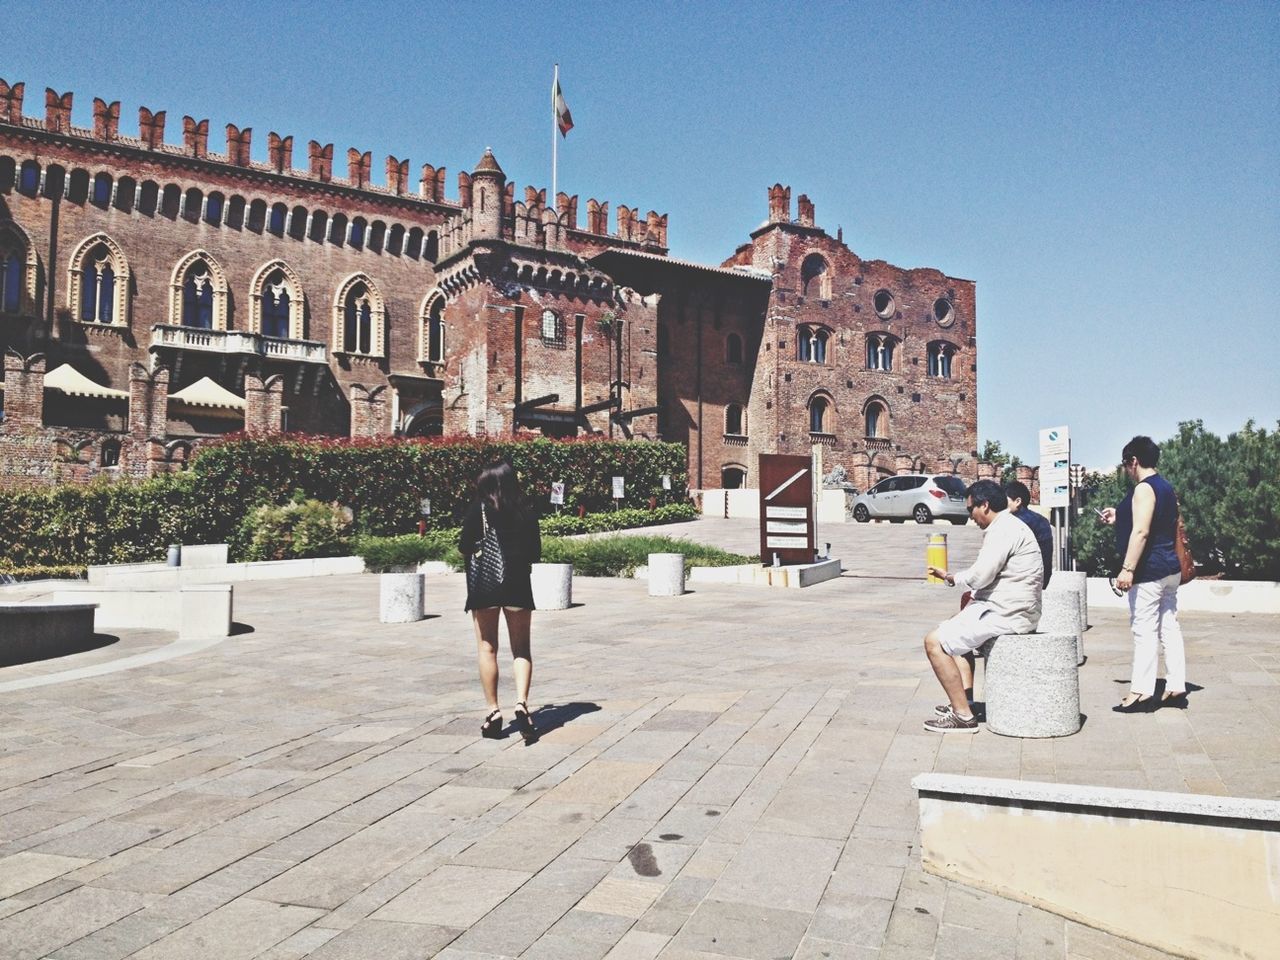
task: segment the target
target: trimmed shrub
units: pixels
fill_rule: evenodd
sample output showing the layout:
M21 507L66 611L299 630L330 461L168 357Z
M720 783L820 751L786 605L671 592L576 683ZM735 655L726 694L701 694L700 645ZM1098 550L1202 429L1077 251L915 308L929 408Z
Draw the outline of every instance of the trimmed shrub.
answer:
M87 567L76 565L36 565L23 567L10 567L0 566L0 583L15 581L19 582L49 579L84 579L87 575Z
M245 543L244 556L251 561L262 561L340 556L349 550L348 521L341 507L312 500L304 500L280 506L265 503L251 511L242 524L241 538Z
M685 558L686 574L692 566L728 566L756 562L758 558L735 554L687 540L660 536L618 536L573 540L558 538L544 538L542 560L548 563L573 563L576 575L596 577L632 576L637 568L646 565L649 553L682 553Z
M462 565L461 555L457 548L457 530L429 531L426 536L412 534L390 537L361 536L355 539L354 552L364 560L369 572L381 572L397 566L415 565L425 561L442 561L459 570Z
M557 536L567 536L651 526L697 519L698 511L692 503L684 502L657 507L653 510L643 509L627 509L586 515L580 519L576 514L554 514L543 517L540 521L540 527L544 535Z

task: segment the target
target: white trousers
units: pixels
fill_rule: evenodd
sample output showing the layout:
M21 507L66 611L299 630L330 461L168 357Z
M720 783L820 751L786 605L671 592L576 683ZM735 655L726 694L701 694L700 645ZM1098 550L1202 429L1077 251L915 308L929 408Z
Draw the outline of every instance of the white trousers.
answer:
M1178 572L1157 581L1135 583L1128 592L1130 620L1134 643L1131 691L1143 697L1154 695L1157 675L1159 647L1163 648L1166 672L1166 693L1180 693L1186 691L1186 676L1184 642L1177 616L1177 591L1180 579Z

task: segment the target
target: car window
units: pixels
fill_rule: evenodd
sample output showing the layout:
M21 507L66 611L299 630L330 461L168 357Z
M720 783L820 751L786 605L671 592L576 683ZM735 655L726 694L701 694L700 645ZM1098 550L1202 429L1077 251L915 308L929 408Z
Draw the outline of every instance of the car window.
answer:
M902 490L911 490L919 488L923 486L928 478L921 476L905 476L899 478L902 485Z
M894 482L894 478L888 478L877 483L869 492L874 493L885 493L892 489L892 485Z
M933 477L933 481L936 486L950 494L963 496L965 492L966 487L963 480L956 476L952 475L942 475Z

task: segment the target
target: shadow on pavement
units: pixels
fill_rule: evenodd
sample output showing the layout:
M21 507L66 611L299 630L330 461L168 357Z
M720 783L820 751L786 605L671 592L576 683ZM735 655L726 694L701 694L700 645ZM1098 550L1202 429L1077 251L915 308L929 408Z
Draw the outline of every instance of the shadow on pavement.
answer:
M119 636L97 633L91 636L75 641L61 642L49 649L39 652L24 652L19 649L0 653L0 668L44 661L99 649L119 642Z
M547 704L534 710L531 716L539 734L545 734L561 727L583 715L599 711L603 708L593 702L571 702L564 704Z

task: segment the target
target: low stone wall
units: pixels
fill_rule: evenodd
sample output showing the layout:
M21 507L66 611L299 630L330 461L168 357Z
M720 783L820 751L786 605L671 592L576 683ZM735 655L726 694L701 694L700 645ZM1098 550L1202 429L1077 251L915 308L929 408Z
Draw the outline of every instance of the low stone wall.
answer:
M1181 586L1178 591L1178 607L1180 611L1224 613L1280 613L1280 583L1265 581L1238 581L1198 579ZM1115 609L1128 607L1128 597L1114 595L1106 578L1089 578L1087 582L1087 596L1090 607Z
M98 604L83 601L65 602L0 603L0 666L22 663L60 655L78 649L92 640L95 632L95 612Z
M1173 954L1209 960L1260 960L1274 956L1280 923L1280 890L1275 867L1280 861L1280 802L958 776L929 773L912 780L919 797L922 863L927 872L1033 905Z

